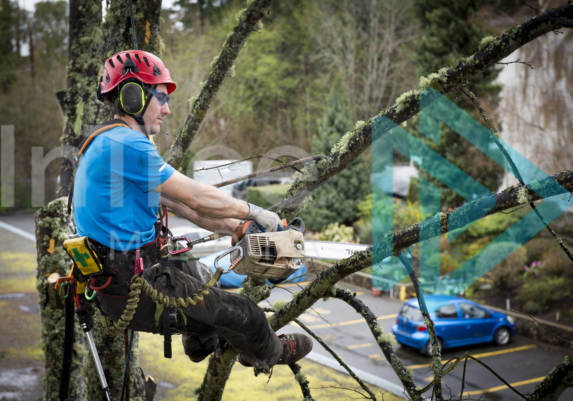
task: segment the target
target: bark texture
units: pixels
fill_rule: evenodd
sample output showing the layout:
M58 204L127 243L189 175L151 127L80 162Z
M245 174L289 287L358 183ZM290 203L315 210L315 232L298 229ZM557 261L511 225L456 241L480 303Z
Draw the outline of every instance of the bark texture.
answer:
M63 355L64 329L64 303L54 289L54 278L67 276L71 267L70 260L62 245L71 233L75 232L75 228L72 223L72 218L67 218L67 198L61 198L53 201L35 214L38 269L36 286L39 294L40 311L42 322L42 346L45 356L46 377L45 382L45 400L59 400L60 379ZM69 399L86 400L87 383L84 377L84 367L89 357L85 344L84 335L76 319L75 324L75 341L69 392Z

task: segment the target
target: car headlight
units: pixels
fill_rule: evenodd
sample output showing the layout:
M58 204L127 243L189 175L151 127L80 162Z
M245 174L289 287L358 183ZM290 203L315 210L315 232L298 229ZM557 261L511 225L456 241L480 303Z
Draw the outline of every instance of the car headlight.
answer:
M515 324L515 318L511 316L507 316L507 320L513 325Z

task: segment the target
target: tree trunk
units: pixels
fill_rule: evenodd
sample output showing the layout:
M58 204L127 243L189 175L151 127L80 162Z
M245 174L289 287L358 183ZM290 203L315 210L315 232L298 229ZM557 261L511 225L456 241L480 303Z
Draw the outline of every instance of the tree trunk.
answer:
M132 38L130 33L129 6L128 0L113 1L103 27L101 19L101 2L90 0L70 0L69 36L67 89L64 96L58 96L66 122L64 133L59 195L66 197L69 193L73 176L72 158L76 156L79 143L92 126L103 122L110 116L105 114L110 109L96 99L96 89L99 82L104 61L110 54L132 48ZM63 327L63 304L45 277L59 268L58 275L67 275L69 271L68 258L62 246L63 241L76 230L67 214L67 198L60 198L38 211L36 220L38 244L38 282L44 326L43 337L45 352L47 378L46 385L46 399L58 399L62 359ZM119 399L122 387L125 363L124 352L125 348L122 336L107 337L99 323L100 312L96 310L94 317L95 324L92 332L112 396ZM101 398L101 386L93 360L84 345L84 333L77 327L75 338L73 367L69 399L92 400ZM159 32L160 1L148 2L134 2L134 13L140 17L136 20L140 49L158 54L161 47ZM130 399L153 400L156 386L152 379L147 379L139 366L139 338L135 334L130 365ZM54 259L54 254L59 257L52 267L41 261ZM61 233L63 224L68 224L65 236ZM53 244L49 244L49 238L57 238ZM106 35L102 41L104 28Z
M60 175L59 196L67 196L70 190L73 173L72 159L77 155L76 147L81 143L82 135L89 131L90 126L103 122L104 118L103 114L104 110L103 104L96 99L96 90L100 77L101 66L103 62L100 51L102 33L101 28L102 3L92 0L69 0L69 24L67 88L62 108L65 116L65 123L63 139L63 149Z
M64 304L54 289L55 281L60 277L67 276L71 267L70 259L67 255L62 245L64 240L75 231L71 217L67 217L67 199L61 198L53 201L35 214L36 230L36 243L38 264L37 285L42 323L42 347L45 354L45 366L46 370L45 387L45 400L59 400L59 389L63 355L64 311ZM69 399L86 399L86 381L83 374L83 367L88 359L83 332L76 319L75 326L75 341L69 392Z

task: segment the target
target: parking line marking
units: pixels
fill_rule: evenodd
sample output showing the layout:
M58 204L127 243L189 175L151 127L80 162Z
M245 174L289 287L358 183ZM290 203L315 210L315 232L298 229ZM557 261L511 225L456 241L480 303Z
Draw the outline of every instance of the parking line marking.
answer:
M528 345L526 346L517 347L498 351L496 351L487 353L472 355L475 358L481 358L498 355L521 351L529 349L536 348L536 345ZM406 367L413 369L426 368L431 366L431 364L421 364L419 365L412 365ZM442 361L442 364L444 364L448 361Z
M357 320L353 320L344 322L328 324L324 324L308 326L310 328L314 329L330 327L344 326L356 324L361 323L365 323L367 322L363 319L355 319ZM390 314L392 315L386 315L378 317L377 320L383 320L395 318L398 315L394 314Z
M470 391L464 392L464 394L471 395L476 395L500 391L505 389L509 389L507 386L503 385L501 386L493 387L489 389L484 390L480 390ZM512 387L516 387L528 384L535 383L542 381L546 377L544 376L532 379L513 383L509 383Z
M486 353L473 355L474 358L481 358L509 353L516 352L529 349L536 348L536 345L529 345L525 346L519 347L514 348Z
M372 343L367 343L363 344L359 344L348 346L347 349L356 349L369 347L373 345Z

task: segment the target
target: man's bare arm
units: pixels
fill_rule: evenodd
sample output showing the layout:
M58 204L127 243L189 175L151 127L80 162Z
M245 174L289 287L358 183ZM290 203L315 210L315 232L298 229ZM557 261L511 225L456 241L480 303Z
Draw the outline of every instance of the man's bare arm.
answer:
M236 199L228 195L224 192L212 186L199 183L176 171L165 182L154 189L154 191L164 194L171 198L181 202L200 215L210 218L219 219L229 218L234 219L247 219L256 221L269 231L277 231L281 225L281 221L279 217L276 213L264 210L258 206L250 204L244 201Z
M202 216L184 204L164 194L161 194L159 203L174 211L182 217L190 221L198 226L210 231L222 234L232 235L234 231L239 224L241 220L228 218L229 219L215 219Z
M250 210L247 202L233 198L224 192L212 186L199 183L193 180L177 171L175 171L170 178L153 190L181 202L188 207L202 216L219 219L224 218L228 218L245 219Z

